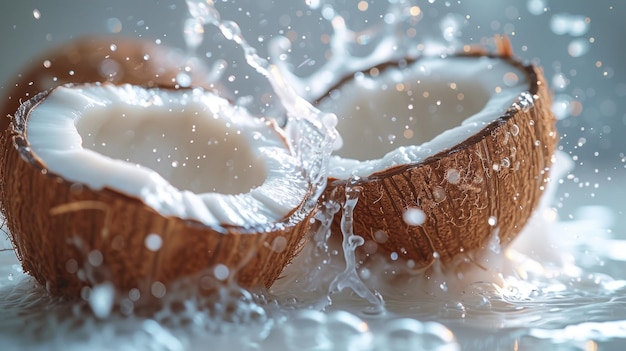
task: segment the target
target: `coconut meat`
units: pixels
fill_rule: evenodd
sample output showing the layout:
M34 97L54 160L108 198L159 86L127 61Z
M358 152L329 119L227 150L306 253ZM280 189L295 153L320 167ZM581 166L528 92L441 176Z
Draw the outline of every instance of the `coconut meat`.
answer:
M333 178L366 177L371 174L397 165L419 162L439 152L452 148L478 132L506 112L516 100L529 86L528 76L522 70L503 59L488 57L435 57L424 57L404 68L392 67L380 71L373 69L366 73L356 73L354 78L332 91L320 104L320 109L335 113L338 117L337 129L344 140L330 160L329 176Z
M249 115L244 109L233 106L226 100L211 93L200 90L148 90L132 85L91 84L71 87L60 86L54 89L30 111L26 129L29 146L46 170L69 181L83 184L95 190L110 189L140 200L163 215L198 221L210 226L236 225L250 227L276 222L286 217L303 202L309 190L308 180L304 177L297 159L292 153L282 134L268 121Z

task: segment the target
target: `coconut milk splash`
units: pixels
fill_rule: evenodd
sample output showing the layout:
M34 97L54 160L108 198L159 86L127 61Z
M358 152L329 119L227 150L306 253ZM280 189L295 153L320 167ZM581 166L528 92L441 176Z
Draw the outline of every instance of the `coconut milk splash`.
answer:
M342 210L341 223L340 227L343 235L341 247L344 254L345 266L345 270L334 278L329 289L329 293L340 292L347 288L352 289L357 295L371 303L374 308L371 312L379 312L383 309L384 302L381 295L372 293L369 289L363 282L357 271L358 268L356 254L356 249L365 243L363 237L354 233L353 228L353 224L354 220L353 211L357 203L359 195L362 190L360 186L356 185L356 179L348 184L345 188L345 197Z
M341 14L349 11L353 17L357 13L366 13L369 6L367 1L360 1L356 7L360 11L354 11L355 1L329 1L311 0L306 2L309 8L321 14L321 19L329 23L334 33L328 38L330 55L316 71L307 76L300 76L294 70L288 59L291 46L290 41L284 37L274 37L270 43L269 51L274 63L281 69L286 79L300 95L310 100L318 99L342 78L355 72L360 72L383 62L400 60L425 54L430 56L437 55L444 55L458 51L460 44L457 35L463 20L453 16L447 16L437 24L442 33L433 35L431 40L428 35L424 35L418 43L415 39L418 26L424 16L422 8L409 0L389 0L386 12L381 16L361 19L365 26L352 27L358 22L353 19L349 21ZM427 26L420 26L420 31L424 31Z
M242 47L247 63L268 79L289 117L286 128L296 152L300 157L304 171L308 173L314 185L318 195L312 198L318 199L325 187L327 174L326 170L329 158L337 138L335 127L337 121L334 115L322 112L296 93L286 81L278 67L257 55L256 49L249 45L242 35L238 25L234 22L221 20L219 13L210 2L187 0L192 18L201 25L212 25L219 29L226 39L231 40ZM336 277L331 284L329 292L339 292L345 289L350 288L360 296L376 306L377 311L382 308L382 298L373 294L362 282L357 273L354 253L357 247L363 244L363 238L352 233L352 211L358 199L358 188L346 187L346 199L343 202L342 229L344 240L342 247L345 257L346 267L343 273Z
M506 250L501 248L498 239L498 218L489 218L489 225L493 227L492 239L484 249L470 253L444 268L435 252L433 265L425 269L415 270L410 262L398 261L398 255L387 258L376 257L366 260L356 254L356 247L367 244L352 228L352 210L358 201L359 187L347 184L344 199L328 198L317 217L318 221L312 240L272 290L283 306L348 309L358 314L368 310L361 305L381 307L385 296L388 310L399 315L420 316L422 311L427 316L438 315L444 318L465 318L471 309L490 309L501 301L514 301L531 297L546 282L530 283L533 279L541 279L548 269L540 262L553 262L556 268L552 275L575 273L576 269L567 263L558 253L551 258L535 256L536 248L530 249L514 245ZM268 79L290 117L287 127L297 152L303 155L303 165L311 159L317 159L321 163L316 172L318 184L325 183L325 158L330 153L335 132L335 117L320 112L304 99L318 96L347 73L355 72L385 61L422 54L445 54L456 49L455 33L461 25L460 18L445 15L440 24L444 44L439 45L425 42L417 45L403 45L407 36L397 34L403 26L416 24L422 16L421 9L403 1L392 2L385 18L386 25L378 31L353 31L348 27L344 18L329 3L309 2L311 9L320 9L323 17L331 23L334 33L330 41L332 56L323 67L309 77L299 77L289 70L278 57L286 55L288 47L286 39L277 38L272 44L270 51L275 63L270 63L256 54L256 50L245 41L236 23L222 20L211 2L187 0L192 18L203 26L208 24L217 27L225 37L242 47L247 63ZM519 237L536 238L539 228L552 225L554 218L544 217L551 212L549 203L545 202L527 227L534 234L522 233ZM347 49L356 42L365 42L364 35L379 35L372 49L365 56L355 57ZM298 144L312 127L323 132L319 135L327 141L322 148L311 148L310 143ZM341 210L342 243L332 242L329 228L333 218ZM419 209L413 209L405 214L406 223L419 225ZM563 174L569 168L567 159L560 157L560 170ZM533 100L522 98L519 103L522 109ZM431 301L435 312L426 308L422 301ZM322 324L323 317L307 316ZM313 150L315 158L304 157ZM287 302L286 296L292 296L293 301ZM302 125L310 127L303 133ZM556 169L555 179L560 178ZM551 200L550 194L543 201Z
M349 225L352 220L350 210L358 199L358 192L348 186L346 199L327 199L314 240L285 272L285 278L277 282L272 291L278 294L291 293L306 306L311 300L311 291L318 290L322 299L332 297L334 306L327 307L361 311L355 296L371 303L378 294L384 296L387 310L393 314L421 318L439 318L445 320L469 320L477 316L486 315L499 326L513 326L520 321L510 320L498 312L534 309L521 301L544 302L552 299L554 290L565 291L571 280L577 281L582 272L572 261L558 238L562 230L552 203L557 183L570 170L571 162L566 156L558 154L549 191L546 191L541 205L517 240L507 249L500 247L498 217L489 217L488 224L493 228L491 239L482 250L471 252L444 267L435 253L433 266L422 270L414 270L411 263L397 260L399 254L384 259L377 257L366 262L354 253L354 248L362 243ZM411 31L402 26L414 26L423 16L422 9L404 1L390 1L390 6L385 18L386 25L377 32L351 30L335 4L340 2L308 1L310 8L321 11L321 17L330 23L334 31L330 39L330 57L317 71L306 77L298 76L288 61L290 42L287 38L275 38L270 49L270 53L288 81L299 94L312 100L319 97L344 76L373 66L378 63L423 54L445 54L463 49L458 42L458 33L463 26L464 17L457 15L446 15L440 20L441 40L402 45ZM342 209L343 243L329 241L329 227L334 215ZM610 294L623 289L624 283L605 276L592 274L592 278ZM364 56L357 56L350 52L350 47L365 42L364 37L372 34L381 35L373 46ZM334 295L326 296L321 286L328 286L331 293L350 280L355 283L350 286L357 293L352 299ZM516 171L521 165L505 158L493 165L494 170L511 167ZM521 96L516 107L524 111L531 106L534 98L527 94ZM419 209L414 209L404 215L406 223L419 225ZM377 233L377 237L383 242L388 233ZM445 191L439 188L440 197L445 197Z
M191 18L186 21L185 37L191 49L195 50L201 41L197 36L204 33L203 26L210 25L218 28L226 39L232 41L241 47L247 63L259 73L267 78L290 118L286 128L290 141L302 163L303 171L308 173L317 192L321 193L325 185L326 166L336 138L335 126L337 122L336 117L332 114L322 112L296 93L284 78L282 73L277 66L262 58L257 54L256 49L249 44L243 36L237 22L221 20L220 14L214 6L212 1L192 0L186 0Z

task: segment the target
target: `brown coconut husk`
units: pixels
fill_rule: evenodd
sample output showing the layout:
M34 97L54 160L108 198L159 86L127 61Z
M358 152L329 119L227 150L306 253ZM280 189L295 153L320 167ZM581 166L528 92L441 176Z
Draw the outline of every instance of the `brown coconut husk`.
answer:
M125 83L147 87L176 87L176 77L188 60L180 53L168 47L157 45L150 41L142 39L108 35L90 35L73 40L54 47L43 53L29 65L22 69L13 80L7 83L7 87L11 87L0 105L0 130L5 130L10 122L10 118L17 110L21 103L41 92L66 83L82 83L109 82L118 84ZM192 61L189 73L192 86L202 87L208 90L214 89L214 85L208 81L209 71L197 61Z
M389 256L395 252L397 259L411 261L411 267L417 269L430 266L437 257L444 265L463 255L471 260L470 253L483 249L497 236L500 247L506 247L520 232L537 206L549 179L549 172L558 138L551 106L551 95L541 69L532 65L525 65L514 58L507 38L497 38L498 54L488 54L485 50L467 47L461 55L478 57L484 55L501 58L527 73L529 85L518 101L511 101L510 108L480 131L450 149L443 150L417 163L406 164L379 171L357 181L330 178L323 199L343 199L346 185L361 187L359 198L353 213L353 232L374 244L365 246L370 251L360 253L368 256L373 246L377 254ZM424 224L412 226L406 223L403 217L407 208L418 208L426 214ZM341 235L340 213L335 217L332 229L334 236ZM453 184L447 180L447 172L452 169L458 170L460 178ZM376 66L378 72L399 65L393 61ZM329 90L329 94L351 79L351 75ZM375 234L383 230L385 241ZM418 62L420 58L408 61L409 65ZM500 164L504 158L508 158L509 164ZM498 223L489 223L492 216Z
M30 150L26 133L29 114L48 94L44 92L23 104L16 113L9 128L4 132L1 139L0 168L1 201L12 241L25 271L32 276L52 294L73 297L80 296L82 290L104 282L112 282L119 291L136 289L149 297L152 284L158 282L167 285L181 278L206 273L212 276L212 268L221 263L231 271L231 281L245 288L269 287L301 247L315 209L309 198L312 194L312 188L302 203L279 222L253 227L226 226L210 227L197 222L161 215L141 201L110 189L95 190L83 185L70 182L46 170L46 166ZM158 234L163 240L159 250L153 251L146 247L145 240L149 234ZM95 252L98 259L95 266L90 257Z

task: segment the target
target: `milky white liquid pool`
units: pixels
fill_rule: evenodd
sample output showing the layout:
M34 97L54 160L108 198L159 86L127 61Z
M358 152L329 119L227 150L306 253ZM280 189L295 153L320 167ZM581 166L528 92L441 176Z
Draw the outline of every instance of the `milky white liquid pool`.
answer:
M343 256L339 250L320 251L314 240L310 243L269 292L250 292L226 285L216 296L194 296L192 287L183 282L163 299L163 305L129 312L122 304L111 311L96 298L79 302L61 301L51 297L23 272L13 252L8 249L0 253L0 333L4 350L92 349L103 350L233 350L301 349L306 350L481 350L489 349L517 350L534 349L583 350L618 349L626 335L626 278L620 267L624 264L626 241L614 239L609 228L613 214L609 208L589 207L580 210L577 220L559 220L554 207L555 193L549 193L542 206L511 247L501 250L492 245L482 257L487 270L469 268L462 277L439 271L403 273L400 265L361 266L358 274L364 286L384 296L385 309L372 309L373 303L350 288L328 292L328 288L345 268ZM562 170L570 164L565 157L554 166ZM6 240L3 247L11 247Z

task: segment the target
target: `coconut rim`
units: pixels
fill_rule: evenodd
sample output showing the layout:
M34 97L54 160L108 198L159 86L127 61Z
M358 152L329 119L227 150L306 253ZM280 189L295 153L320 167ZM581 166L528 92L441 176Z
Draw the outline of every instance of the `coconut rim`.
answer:
M340 89L346 84L354 80L354 76L359 73L369 76L372 69L378 70L380 76L388 70L402 67L407 68L423 59L436 59L445 60L449 58L485 58L502 60L526 75L528 87L520 91L516 98L503 113L458 143L415 161L396 164L386 167L382 167L376 164L387 158L391 159L393 155L406 146L400 146L395 148L379 158L360 161L347 157L342 157L335 154L331 157L331 164L329 174L329 184L334 185L344 184L348 182L352 185L356 185L406 172L409 169L434 163L448 156L464 150L470 145L478 143L515 116L521 109L517 103L526 97L538 98L539 86L543 83L538 78L537 67L531 64L525 64L513 57L509 46L505 45L498 54L488 53L479 48L451 55L441 56L422 56L391 61L387 61L350 74L346 75L328 89L324 95L314 101L315 106L320 106L335 90ZM355 171L348 177L338 177L332 176L332 164L345 163L352 168L352 163L363 163L370 162L376 167L381 168L364 175L355 176ZM411 145L419 147L434 140L441 134L418 145ZM462 127L461 123L445 131ZM473 114L464 118L463 121L471 118L477 114ZM489 102L492 99L490 94ZM482 111L485 107L478 111Z
M56 173L49 170L44 161L32 151L27 135L27 126L31 111L46 99L51 92L61 87L73 87L87 85L108 85L117 87L128 84L119 84L107 82L97 83L69 83L57 86L39 93L22 103L11 119L11 123L5 132L5 136L12 139L13 146L23 160L36 169L42 175L65 185L69 188L76 185L84 186L95 192L109 193L117 197L122 197L139 205L143 205L162 217L180 220L190 226L207 228L223 234L257 234L279 230L284 230L297 224L315 210L317 203L315 185L312 181L303 176L308 188L302 191L302 199L279 219L262 223L246 224L242 225L226 223L209 224L194 218L185 218L174 215L165 215L158 210L147 204L140 198L123 192L109 186L105 186L100 189L93 189L83 182L71 181ZM293 152L292 148L283 132L274 121L267 120L268 128L272 128L283 141L287 151ZM144 90L152 90L156 89L169 92L199 89L191 87L183 89L165 86L147 87L138 87ZM267 174L263 183L254 189L266 186ZM298 173L302 174L301 166L298 166ZM215 93L208 91L204 91L208 93ZM9 189L4 189L5 193ZM225 194L213 193L219 195Z
M22 103L32 98L38 93L64 84L81 83L110 82L115 84L132 83L148 88L178 88L173 72L179 72L180 68L178 63L182 62L184 53L175 48L162 45L157 45L150 41L138 38L116 34L86 34L47 48L21 67L21 73L9 78L4 82L6 87L5 100L0 103L0 109L3 114L0 119L0 132L6 130L10 123L10 118L17 110ZM192 68L188 74L192 82L187 88L199 87L224 93L219 83L210 79L209 70L201 61L192 58L185 63ZM104 74L93 66L110 59L121 65L111 74ZM142 55L125 55L123 61L117 57L131 47ZM71 63L72 55L81 55L80 63ZM52 67L44 68L42 63L47 60L51 62ZM136 65L141 56L140 66ZM63 67L63 73L57 72ZM110 49L114 46L115 50Z

